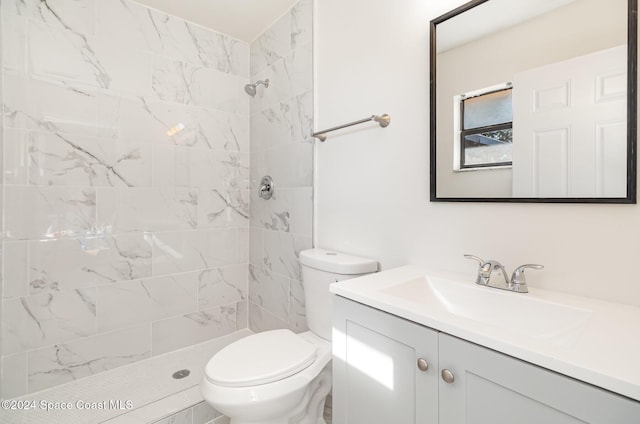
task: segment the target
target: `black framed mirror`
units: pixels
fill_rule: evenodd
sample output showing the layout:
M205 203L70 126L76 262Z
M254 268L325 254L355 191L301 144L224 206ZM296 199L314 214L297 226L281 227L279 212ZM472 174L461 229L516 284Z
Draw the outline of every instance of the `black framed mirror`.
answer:
M430 41L430 201L445 202L636 203L637 127L637 0L473 0L431 21Z

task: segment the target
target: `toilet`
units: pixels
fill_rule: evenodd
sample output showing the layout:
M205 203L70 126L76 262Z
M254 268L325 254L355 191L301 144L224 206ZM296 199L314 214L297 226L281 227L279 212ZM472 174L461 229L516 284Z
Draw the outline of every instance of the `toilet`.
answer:
M324 424L323 413L325 398L330 393L332 384L331 367L331 296L328 286L335 282L371 273L377 271L377 261L318 249L311 249L300 252L307 318L309 331L297 334L285 329L273 330L250 335L223 348L208 361L200 386L204 400L221 413L229 417L231 424Z

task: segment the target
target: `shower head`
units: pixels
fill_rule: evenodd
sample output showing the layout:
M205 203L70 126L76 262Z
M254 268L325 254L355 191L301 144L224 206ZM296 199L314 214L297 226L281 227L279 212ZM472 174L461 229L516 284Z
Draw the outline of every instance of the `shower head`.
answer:
M244 88L246 93L252 97L254 97L257 91L256 89L258 85L262 85L266 88L270 87L269 86L269 79L264 79L266 80L260 80L255 83L251 84L246 84Z

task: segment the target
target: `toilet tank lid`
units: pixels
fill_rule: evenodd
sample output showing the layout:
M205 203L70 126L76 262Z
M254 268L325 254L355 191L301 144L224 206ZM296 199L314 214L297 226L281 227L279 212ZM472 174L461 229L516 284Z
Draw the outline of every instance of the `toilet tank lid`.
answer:
M315 248L313 249L305 250L300 253L300 264L322 271L346 275L362 274L376 272L378 267L377 261L371 259L358 257L344 254L322 249Z

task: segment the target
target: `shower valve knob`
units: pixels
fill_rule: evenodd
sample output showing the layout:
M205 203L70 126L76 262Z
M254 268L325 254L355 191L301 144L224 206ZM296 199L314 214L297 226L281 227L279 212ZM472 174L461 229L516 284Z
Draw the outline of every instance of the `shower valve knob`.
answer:
M273 196L274 190L274 186L273 179L269 176L264 176L261 181L259 192L259 197L265 200L269 200Z

